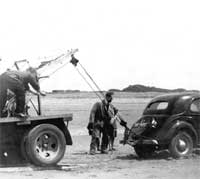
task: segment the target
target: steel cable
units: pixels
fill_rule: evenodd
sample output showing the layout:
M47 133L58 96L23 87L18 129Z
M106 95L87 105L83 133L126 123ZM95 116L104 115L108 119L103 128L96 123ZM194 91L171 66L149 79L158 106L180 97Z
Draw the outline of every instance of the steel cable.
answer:
M104 95L101 89L100 88L91 76L83 66L84 65L81 65L80 61L79 63L80 65L84 71L91 80L96 87L103 97L104 97Z
M77 67L74 68L78 71L78 72L80 75L84 80L90 87L94 93L98 96L101 101L103 100L101 96L96 92L92 86L88 81L83 75Z

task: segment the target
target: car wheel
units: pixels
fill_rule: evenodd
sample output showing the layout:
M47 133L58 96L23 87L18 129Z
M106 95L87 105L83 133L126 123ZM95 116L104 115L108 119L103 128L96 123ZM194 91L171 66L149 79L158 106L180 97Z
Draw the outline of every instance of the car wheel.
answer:
M26 140L26 149L27 155L32 163L39 166L49 166L56 165L63 157L64 156L66 147L66 143L64 135L62 131L54 125L48 124L42 124L33 128L28 134Z
M192 138L188 133L184 132L180 132L174 136L171 141L169 148L169 150L171 154L174 158L178 158L183 157L188 155L192 152L193 148L193 142Z
M155 151L155 147L154 146L146 145L135 145L134 147L135 151L138 156L138 157L143 158L148 158L152 156L152 155Z

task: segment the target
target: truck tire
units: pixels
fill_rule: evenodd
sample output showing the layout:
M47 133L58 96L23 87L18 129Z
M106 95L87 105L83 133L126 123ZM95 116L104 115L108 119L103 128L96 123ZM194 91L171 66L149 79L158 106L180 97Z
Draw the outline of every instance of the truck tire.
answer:
M66 145L66 141L63 133L59 128L54 125L50 124L40 124L29 131L26 140L26 149L27 155L31 162L32 163L39 166L52 166L57 164L63 157L65 153Z
M173 137L169 146L169 150L171 154L174 158L178 158L183 157L188 155L192 152L193 148L193 141L191 136L186 132L181 131L179 132Z

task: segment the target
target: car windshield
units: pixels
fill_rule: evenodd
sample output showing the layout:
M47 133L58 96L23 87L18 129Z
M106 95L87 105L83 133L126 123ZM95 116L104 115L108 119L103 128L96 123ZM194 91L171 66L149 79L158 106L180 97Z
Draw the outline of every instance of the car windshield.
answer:
M147 108L147 110L155 111L156 110L163 110L167 109L168 105L168 102L164 101L165 102L161 101L163 102L155 102L150 104Z

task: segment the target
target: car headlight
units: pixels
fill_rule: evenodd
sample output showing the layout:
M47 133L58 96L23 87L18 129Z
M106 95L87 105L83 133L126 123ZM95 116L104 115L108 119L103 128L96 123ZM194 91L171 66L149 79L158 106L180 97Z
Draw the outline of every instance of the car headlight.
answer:
M156 128L157 124L158 124L156 120L155 119L154 117L151 122L151 124L152 128Z

